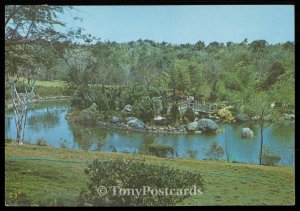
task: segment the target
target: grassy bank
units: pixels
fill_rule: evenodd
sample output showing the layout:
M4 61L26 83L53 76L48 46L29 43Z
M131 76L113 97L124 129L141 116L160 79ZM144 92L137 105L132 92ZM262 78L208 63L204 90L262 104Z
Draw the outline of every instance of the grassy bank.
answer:
M85 187L88 179L83 172L88 162L96 158L105 159L113 159L117 157L121 157L125 159L131 156L142 156L137 154L107 153L91 151L75 150L45 146L26 145L18 146L10 143L6 143L5 150L5 200L8 205L20 204L40 205L71 205L76 206L76 201L82 187ZM179 169L188 169L197 170L202 173L205 184L205 190L202 196L192 196L177 205L293 205L295 200L295 172L293 168L286 166L261 166L252 164L230 163L215 161L209 161L181 158L171 159L148 156L144 156L146 160L154 164L163 163ZM32 158L29 160L23 160L20 158ZM39 161L35 158L43 158Z

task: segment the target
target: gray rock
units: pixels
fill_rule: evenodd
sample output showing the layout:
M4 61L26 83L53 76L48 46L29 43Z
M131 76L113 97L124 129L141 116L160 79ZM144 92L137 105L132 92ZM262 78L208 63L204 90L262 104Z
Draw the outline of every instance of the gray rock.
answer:
M285 114L287 113L283 114L283 119L286 120L291 120L295 119L295 115L293 114Z
M198 128L198 122L190 122L192 123L188 123L188 125L186 127L187 131L196 131Z
M205 119L201 119L197 121L198 125L198 129L204 132L209 132L216 131L218 129L218 125L212 120L208 119L203 118Z
M166 119L167 118L160 116L154 118L154 123L157 125L164 125L166 123Z
M125 106L122 111L124 113L128 113L132 112L132 106L128 104L128 105Z
M239 122L245 122L250 120L248 119L250 119L248 115L243 113L239 113L236 117L236 120Z
M128 125L131 127L139 129L145 129L145 125L144 122L138 119L134 119L129 121L128 120Z
M211 115L209 115L209 119L218 120L219 120L221 119L217 116Z
M121 123L121 119L117 116L113 116L112 119L112 123L116 124Z
M126 117L127 122L131 121L132 120L137 120L137 118L133 117L128 117L127 119Z
M242 131L242 137L247 138L253 138L254 136L254 132L249 128L243 128Z

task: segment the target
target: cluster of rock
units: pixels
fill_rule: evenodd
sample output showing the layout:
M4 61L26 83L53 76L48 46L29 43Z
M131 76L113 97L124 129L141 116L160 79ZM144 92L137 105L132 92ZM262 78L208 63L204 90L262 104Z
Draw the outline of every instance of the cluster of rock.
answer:
M219 118L207 118L203 118L193 122L188 123L186 126L173 127L169 125L168 126L164 126L166 123L166 118L161 116L155 117L153 121L157 127L151 126L146 125L143 121L137 118L131 116L131 117L126 118L126 123L122 123L122 119L117 116L113 116L111 122L113 125L113 127L122 127L122 129L133 129L138 131L143 130L151 132L168 133L181 133L192 132L198 134L204 132L215 132L220 128L215 121L219 121ZM238 113L235 117L236 121L238 122L257 121L259 118L259 116L250 117L244 113ZM241 135L244 138L254 138L254 132L249 128L242 128ZM123 109L121 113L132 114L132 105L126 105ZM284 120L291 120L295 119L295 114L284 114L282 118ZM270 119L270 116L266 116L265 119L266 120Z
M177 127L173 127L169 125L165 127L155 127L146 125L143 121L135 117L130 117L126 118L126 123L122 123L121 118L117 116L113 116L112 119L111 123L105 123L101 122L101 125L112 126L113 128L117 128L124 129L140 131L143 130L150 132L165 133L170 133L174 134L181 133L185 133L186 131L185 127L183 126Z
M282 119L285 120L294 120L295 118L295 114L285 114L287 113L283 114Z
M213 132L217 131L219 127L218 126L214 121L210 119L204 119L206 118L193 122L189 123L186 127L187 131L193 132L197 131L208 132Z

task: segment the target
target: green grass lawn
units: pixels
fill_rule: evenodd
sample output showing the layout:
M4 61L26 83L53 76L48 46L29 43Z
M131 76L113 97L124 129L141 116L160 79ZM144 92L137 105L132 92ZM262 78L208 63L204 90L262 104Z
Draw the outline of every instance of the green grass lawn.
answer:
M47 146L26 145L18 146L10 143L6 143L5 148L5 200L7 205L46 205L50 206L65 205L76 206L76 201L82 187L85 187L88 179L83 172L88 162L96 158L105 159L113 159L117 157L121 157L125 159L131 156L142 156L142 155L122 153L108 153L92 151L74 150L63 148L55 148ZM233 163L182 158L171 159L169 158L160 158L152 156L144 156L148 162L155 164L166 164L175 168L184 169L197 170L202 173L205 185L205 190L201 196L192 196L186 199L178 205L294 205L295 201L295 172L294 168L286 166L263 166L251 164ZM15 160L10 158L41 158L49 160Z
M58 80L53 80L49 81L45 80L36 80L36 83L35 81L36 86L52 87L64 87L68 84L64 81ZM23 77L20 77L19 81L22 81L23 79Z

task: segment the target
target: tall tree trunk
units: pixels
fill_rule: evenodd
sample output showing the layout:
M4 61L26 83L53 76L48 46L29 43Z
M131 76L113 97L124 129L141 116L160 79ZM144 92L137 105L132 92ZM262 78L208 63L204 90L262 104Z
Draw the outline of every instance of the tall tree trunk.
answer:
M261 126L260 131L261 140L260 145L260 151L259 162L260 166L262 164L262 160L263 148L263 140L264 142L263 137L263 133L264 129L263 131L263 126Z
M259 163L261 166L262 162L263 146L263 141L264 141L263 139L264 125L265 127L264 123L264 119L265 109L263 109L260 116L260 122L259 120L260 130L260 135L261 137L260 148Z
M25 91L24 95L22 98L19 94L16 88L16 85L17 81L14 82L10 84L11 90L11 98L13 106L15 117L15 121L17 132L16 137L16 141L18 145L22 145L23 144L25 128L26 121L28 110L28 106L34 94L35 81L31 82L29 81L26 85L24 82ZM28 91L30 87L31 92L28 92Z
M227 134L227 123L225 126L224 137L225 135L225 151L227 162L229 162L228 146L228 142L226 132Z

